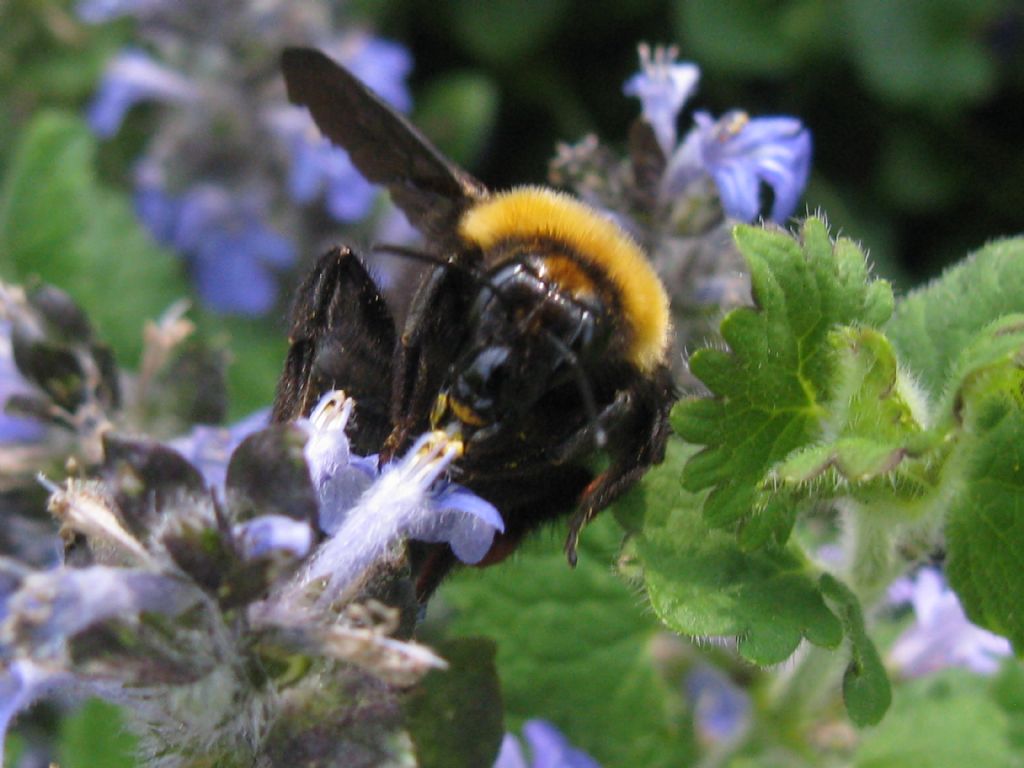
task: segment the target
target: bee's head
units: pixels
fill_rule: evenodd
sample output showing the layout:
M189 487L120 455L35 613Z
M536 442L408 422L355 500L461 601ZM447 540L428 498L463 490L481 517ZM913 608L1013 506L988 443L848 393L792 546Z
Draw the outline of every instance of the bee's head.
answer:
M564 403L566 420L593 418L594 406L588 378L607 352L611 334L608 321L596 300L582 300L563 291L545 275L546 254L523 252L515 259L504 261L483 276L467 318L467 338L439 394L432 419L435 426L442 428L456 420L458 432L471 441L476 434L478 441L520 427L533 414L538 413L538 402L559 399Z

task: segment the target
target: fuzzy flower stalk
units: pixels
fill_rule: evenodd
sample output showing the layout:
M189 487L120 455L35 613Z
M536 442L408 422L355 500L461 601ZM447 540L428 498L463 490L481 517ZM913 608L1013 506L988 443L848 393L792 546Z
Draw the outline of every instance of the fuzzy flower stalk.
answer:
M61 565L38 570L11 558L0 559L0 714L0 725L38 698L58 689L99 696L124 706L146 765L377 765L403 762L413 748L402 721L402 693L445 660L408 638L419 608L405 579L405 538L447 542L464 562L479 561L504 523L496 509L466 491L438 480L461 447L441 433L424 435L402 458L378 470L375 462L351 454L345 432L353 403L339 392L327 394L307 421L269 426L249 434L231 453L222 485L210 485L201 469L164 443L104 433L103 458L95 478L43 482L50 492L49 509L60 524L67 551Z
M134 18L138 43L119 52L109 62L87 115L93 131L103 139L115 138L131 110L141 104L157 105L154 128L134 171L136 212L153 237L182 256L203 302L220 313L261 315L277 305L279 276L294 267L299 253L318 253L337 240L339 227L350 228L371 216L377 192L355 169L345 152L323 140L305 111L288 105L276 65L282 48L304 42L328 50L400 111L409 109L411 99L404 81L412 66L405 48L360 30L338 31L338 15L324 2L207 3L164 0L79 0L77 13L87 23L101 23L125 16Z

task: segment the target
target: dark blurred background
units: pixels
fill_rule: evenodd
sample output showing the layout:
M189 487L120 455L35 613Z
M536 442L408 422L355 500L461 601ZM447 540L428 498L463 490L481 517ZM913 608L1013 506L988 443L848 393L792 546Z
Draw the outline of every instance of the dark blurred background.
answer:
M616 2L612 0L553 0L530 2L457 0L446 3L394 0L364 5L374 10L379 31L409 45L414 58L413 88L426 130L443 138L442 111L430 114L429 91L453 76L480 78L481 88L492 88L498 103L496 122L486 141L462 150L462 159L490 184L503 185L541 179L556 140L574 140L591 130L608 141L621 140L638 109L635 101L621 96L621 84L636 68L637 41L678 45L681 59L697 62L704 72L693 106L716 113L742 107L754 115L793 114L811 127L815 143L812 181L805 199L810 209L824 209L835 228L867 244L878 268L906 288L992 238L1024 230L1024 4L998 0L698 0Z

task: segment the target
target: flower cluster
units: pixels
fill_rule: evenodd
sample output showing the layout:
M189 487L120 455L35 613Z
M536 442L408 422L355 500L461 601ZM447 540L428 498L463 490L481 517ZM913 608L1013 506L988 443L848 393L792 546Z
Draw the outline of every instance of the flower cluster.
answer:
M670 293L676 324L676 343L682 360L688 347L715 334L710 318L719 316L721 310L750 302L749 285L729 231L736 220L753 221L763 215L780 224L793 214L808 179L811 155L811 135L798 119L790 117L753 118L736 109L716 119L706 112L695 112L692 126L680 136L677 127L681 112L695 91L701 73L695 64L676 61L676 50L639 46L641 70L625 83L624 92L641 100L641 115L630 131L625 159L590 135L574 145L560 145L548 173L554 184L572 187L578 195L616 219L644 246Z
M651 127L667 162L660 184L660 197L667 201L683 196L704 178L710 177L715 183L722 208L728 216L743 221L755 221L762 212L761 187L766 184L775 196L768 217L781 224L791 215L808 179L811 155L811 136L799 120L791 117L752 118L740 110L731 111L716 120L707 112L695 112L693 128L679 142L676 127L680 112L696 88L700 72L694 64L675 62L675 50L640 47L642 70L626 83L624 91L641 100L643 118Z
M367 217L375 199L375 189L358 174L345 152L322 139L306 111L287 105L276 61L284 46L305 43L324 48L398 109L409 109L410 98L404 82L412 63L405 48L358 31L333 35L333 16L326 3L205 3L158 0L80 0L77 13L88 22L99 23L128 14L136 19L136 31L144 45L126 48L110 61L88 114L91 127L103 139L116 136L129 110L141 103L160 104L156 127L135 170L136 211L155 239L184 256L203 301L220 312L251 315L267 312L278 301L277 273L293 265L297 254L321 249L324 240L334 240L336 223L351 224ZM281 233L295 233L298 243Z
M103 434L103 458L95 478L49 485L51 510L70 544L63 565L38 571L9 558L0 559L0 726L35 699L61 687L123 703L147 754L164 756L158 765L182 765L199 756L263 759L287 753L293 766L329 754L333 765L374 764L401 755L399 692L445 661L407 638L418 611L411 589L396 592L406 537L449 544L464 562L479 561L504 523L495 508L463 489L440 479L462 447L442 434L426 434L399 460L379 470L375 461L351 455L344 430L354 406L342 393L328 393L307 421L266 426L247 435L225 430L226 445L237 442L222 473L216 466L198 467L162 442ZM210 433L196 432L178 447L202 440L208 456ZM311 696L324 719L308 723Z

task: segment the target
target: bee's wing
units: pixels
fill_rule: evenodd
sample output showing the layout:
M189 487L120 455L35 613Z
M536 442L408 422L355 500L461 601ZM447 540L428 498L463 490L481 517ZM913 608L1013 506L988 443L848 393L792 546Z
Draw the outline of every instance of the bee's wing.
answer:
M320 131L333 143L347 150L353 163L365 178L388 189L394 202L429 240L444 249L446 245L454 246L458 219L466 208L488 193L482 184L442 155L408 120L396 112L348 71L317 50L291 47L282 54L282 67L290 102L307 107Z

